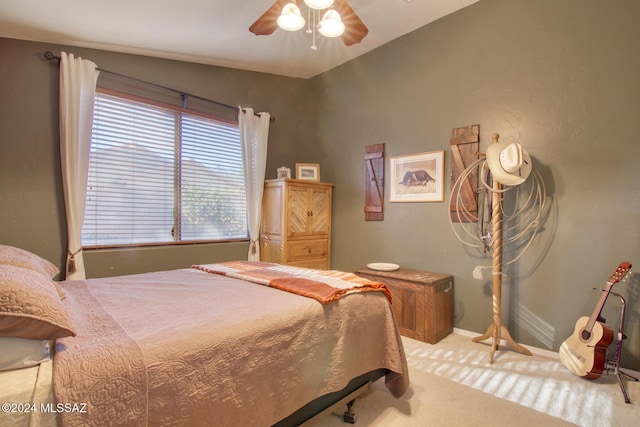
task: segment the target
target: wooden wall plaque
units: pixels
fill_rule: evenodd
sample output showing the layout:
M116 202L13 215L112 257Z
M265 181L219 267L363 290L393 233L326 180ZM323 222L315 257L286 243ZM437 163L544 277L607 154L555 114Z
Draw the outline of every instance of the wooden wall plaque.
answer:
M382 221L384 216L383 214L384 196L384 179L385 143L371 145L366 147L365 161L366 165L365 202L364 212L365 214L365 221Z
M450 143L452 156L451 157L451 188L454 184L469 165L479 158L479 125L465 126L467 127L453 128ZM476 222L478 214L478 172L477 168L471 172L466 180L462 182L459 190L460 194L459 202L469 213L464 217L460 217L456 208L456 200L451 199L450 209L450 213L452 221L457 222Z

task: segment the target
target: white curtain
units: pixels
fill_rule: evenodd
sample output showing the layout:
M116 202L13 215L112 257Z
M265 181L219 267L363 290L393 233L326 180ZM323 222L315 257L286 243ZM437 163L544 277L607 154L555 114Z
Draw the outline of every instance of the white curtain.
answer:
M84 218L91 134L93 115L95 89L99 72L93 62L74 57L74 55L61 52L60 67L60 143L63 191L66 211L68 244L66 262L66 280L79 280L85 278L85 270L81 242L82 223Z
M248 261L260 261L260 249L259 245L262 199L264 185L267 153L267 147L270 117L269 113L262 112L255 116L252 108L239 108L239 125L244 161L245 185L247 200L249 236L251 241L248 256Z

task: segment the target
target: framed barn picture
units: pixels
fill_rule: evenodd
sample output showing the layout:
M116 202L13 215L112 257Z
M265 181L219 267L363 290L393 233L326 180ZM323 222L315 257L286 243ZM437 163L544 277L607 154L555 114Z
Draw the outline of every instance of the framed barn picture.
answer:
M390 173L389 198L390 202L444 202L444 150L426 152L409 155L390 157Z

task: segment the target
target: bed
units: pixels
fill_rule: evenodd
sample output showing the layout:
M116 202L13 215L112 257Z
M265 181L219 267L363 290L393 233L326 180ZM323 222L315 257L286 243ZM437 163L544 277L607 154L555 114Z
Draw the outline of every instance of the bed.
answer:
M0 339L21 339L56 344L49 361L0 372L0 383L24 383L20 390L0 391L0 403L14 404L0 414L0 425L108 425L134 426L157 425L277 426L298 425L338 401L350 400L356 391L383 376L390 393L399 398L409 386L405 354L390 304L390 295L384 285L341 272L301 269L275 264L242 261L204 265L176 270L80 281L52 282L49 275L23 266L4 265L0 251ZM16 282L22 280L18 286L39 292L32 305L50 303L39 314L7 313L6 307L16 306ZM16 268L22 279L13 278Z

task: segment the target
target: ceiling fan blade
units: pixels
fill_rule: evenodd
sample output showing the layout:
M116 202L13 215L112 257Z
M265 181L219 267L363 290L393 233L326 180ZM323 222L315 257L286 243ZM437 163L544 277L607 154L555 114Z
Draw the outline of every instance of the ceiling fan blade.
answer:
M284 7L290 0L277 0L272 6L249 27L249 30L256 35L270 35L278 28L277 21Z
M346 0L334 0L334 7L339 13L345 26L345 32L342 34L341 39L346 46L350 46L357 43L360 43L368 33L368 29L366 26L347 2Z

